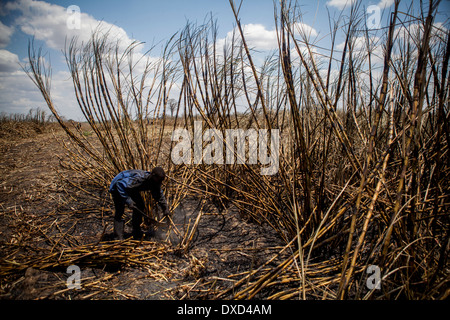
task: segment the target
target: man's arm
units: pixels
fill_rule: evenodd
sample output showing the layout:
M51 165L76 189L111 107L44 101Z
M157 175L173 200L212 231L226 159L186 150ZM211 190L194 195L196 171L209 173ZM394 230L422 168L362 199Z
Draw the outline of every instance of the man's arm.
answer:
M156 189L152 189L151 192L152 196L154 199L158 204L163 212L163 215L168 215L169 213L167 202L162 189L160 188L154 188Z

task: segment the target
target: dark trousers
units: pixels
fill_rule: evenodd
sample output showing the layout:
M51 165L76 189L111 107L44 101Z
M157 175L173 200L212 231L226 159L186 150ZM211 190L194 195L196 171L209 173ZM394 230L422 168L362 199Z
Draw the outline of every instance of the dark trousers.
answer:
M125 201L117 192L113 192L112 195L115 207L115 215L114 219L117 221L122 221L125 209ZM140 226L143 218L142 213L137 210L133 209L132 220L132 224L133 234L139 235L141 232ZM144 202L140 193L129 194L130 196L135 203L137 208L144 213L145 207Z

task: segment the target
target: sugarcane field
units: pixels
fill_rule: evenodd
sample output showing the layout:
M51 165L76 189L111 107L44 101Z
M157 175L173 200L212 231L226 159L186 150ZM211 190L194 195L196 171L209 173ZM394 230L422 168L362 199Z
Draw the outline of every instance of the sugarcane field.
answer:
M449 62L450 56L449 1L424 1L313 1L309 5L287 0L261 2L262 10L250 1L192 2L201 19L182 5L175 29L165 40L151 44L153 33L131 35L113 23L109 13L123 12L126 4L115 4L102 15L82 0L67 8L56 2L18 0L2 3L0 53L0 133L0 300L447 300L450 295L450 195ZM190 308L186 303L177 314L209 316L216 312L253 315L276 312L266 305L222 305L220 311L205 307ZM17 105L34 99L43 105L20 113ZM13 53L15 36L25 42L21 55ZM252 10L270 18L259 23ZM124 12L117 25L133 19ZM164 16L164 4L152 4ZM6 102L17 109L5 109ZM56 33L62 47L56 46Z

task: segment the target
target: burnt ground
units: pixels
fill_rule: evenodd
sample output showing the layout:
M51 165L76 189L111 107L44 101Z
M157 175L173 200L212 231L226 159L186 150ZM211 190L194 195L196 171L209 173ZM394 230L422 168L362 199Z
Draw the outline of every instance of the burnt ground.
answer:
M173 214L173 219L180 235L190 229L201 208L203 215L188 247L179 247L180 237L172 228L160 227L153 237L137 242L127 239L127 246L103 245L112 233L113 205L106 188L100 189L91 187L73 172L60 166L59 157L65 157L65 149L54 139L65 135L59 127L54 126L45 130L32 131L25 137L15 136L0 140L0 269L0 299L193 299L214 297L216 293L231 287L240 277L257 268L276 255L284 244L268 226L260 225L247 220L231 207L220 212L213 205L193 196L186 198ZM89 255L75 260L81 271L81 289L68 289L67 280L70 275L62 261L63 254L77 250L78 255L88 246L92 251L101 248L102 260L95 260ZM127 252L127 262L121 263L121 249ZM52 263L45 264L45 255L53 254ZM137 259L129 259L131 252L136 252ZM139 259L145 259L145 263L139 264ZM158 248L153 256L153 248Z

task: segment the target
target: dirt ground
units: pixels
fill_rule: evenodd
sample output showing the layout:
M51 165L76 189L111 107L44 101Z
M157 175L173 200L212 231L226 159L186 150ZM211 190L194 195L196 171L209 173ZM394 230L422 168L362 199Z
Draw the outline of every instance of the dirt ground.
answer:
M173 228L160 227L153 237L137 242L126 240L128 248L146 262L140 265L137 260L129 259L123 263L107 263L113 258L120 261L121 254L115 245L105 240L112 234L113 205L106 187L102 189L87 187L82 191L70 182L81 182L74 172L60 167L59 158L65 155L64 149L54 138L65 135L59 127L54 126L45 130L32 130L25 136L3 136L0 142L0 236L0 299L188 299L211 298L214 294L232 286L242 275L257 268L276 255L283 243L269 227L249 222L231 207L220 212L211 204L203 204L203 214L189 247L185 250L177 250L180 238ZM67 286L67 281L72 274L67 272L66 265L43 264L43 252L59 259L66 253L80 252L89 245L90 250L101 248L102 257L110 255L110 259L94 263L92 256L76 260L81 272L81 289L72 289ZM201 206L200 199L193 196L185 199L175 211L172 218L180 233L186 232L197 216ZM125 231L130 231L130 221Z

